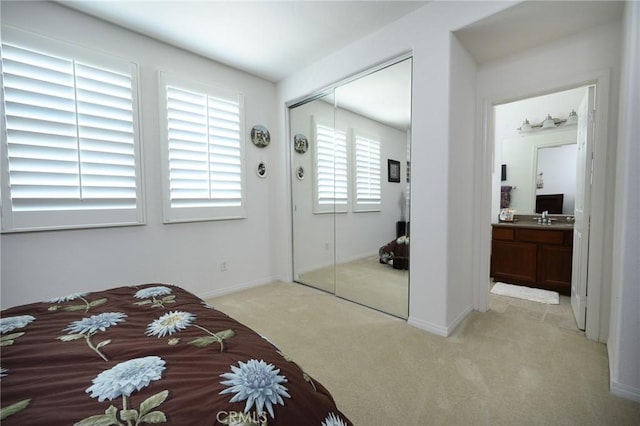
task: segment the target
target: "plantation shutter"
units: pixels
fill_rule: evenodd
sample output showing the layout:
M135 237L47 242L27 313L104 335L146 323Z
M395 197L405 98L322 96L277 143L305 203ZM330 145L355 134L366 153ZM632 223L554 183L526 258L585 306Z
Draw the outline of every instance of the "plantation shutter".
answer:
M316 171L316 213L340 211L346 211L348 199L348 177L346 133L320 124L316 124L316 157L315 161Z
M381 198L381 174L380 151L380 142L360 136L356 136L354 149L355 153L355 205L354 210L359 211L365 211L380 210Z
M202 90L191 90L179 84L166 83L172 79L164 74L166 103L166 127L168 183L165 217L166 222L178 221L223 219L244 217L243 158L242 135L242 104L239 95L225 97L212 95Z
M142 223L142 210L139 199L136 123L134 109L134 75L130 64L120 64L117 70L40 52L13 44L2 43L2 68L5 106L6 142L2 155L6 156L8 191L3 184L3 229L8 231L95 226L105 226Z

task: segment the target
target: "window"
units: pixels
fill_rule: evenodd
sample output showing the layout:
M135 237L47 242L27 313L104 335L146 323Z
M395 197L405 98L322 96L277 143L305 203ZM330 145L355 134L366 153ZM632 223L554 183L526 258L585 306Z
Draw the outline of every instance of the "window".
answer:
M315 198L314 213L346 212L348 204L348 178L346 133L328 126L315 123L315 130L315 184Z
M140 224L145 221L141 198L137 117L137 70L135 65L14 30L3 28L2 61L5 131L2 142L2 162L5 166L2 175L2 232Z
M371 211L380 211L381 205L381 171L380 148L380 142L372 139L366 138L356 134L354 145L354 191L355 197L353 210L358 212Z
M161 95L164 105L163 136L164 202L164 219L165 223L204 220L237 219L245 217L243 118L243 100L242 95L199 84L164 73L160 73Z

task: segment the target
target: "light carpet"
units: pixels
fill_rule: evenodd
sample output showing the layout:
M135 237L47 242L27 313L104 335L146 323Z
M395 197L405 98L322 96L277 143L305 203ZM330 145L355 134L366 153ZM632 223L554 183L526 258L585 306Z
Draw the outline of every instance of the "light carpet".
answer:
M562 295L560 305L549 305L491 294L491 312L472 312L449 338L440 337L410 326L404 321L305 286L288 283L275 283L209 300L214 306L266 336L292 358L309 374L332 392L340 409L358 426L423 426L427 425L450 426L574 426L637 426L640 418L640 404L610 395L606 345L587 340L574 324L568 297Z
M503 296L512 297L541 303L552 304L559 304L559 295L557 292L523 286L515 285L499 282L498 282L491 288L491 293Z
M401 318L408 318L409 295L408 286L409 270L398 270L389 265L379 263L379 256L375 255L352 261L322 268L302 274L297 281L335 294L339 297L359 303Z

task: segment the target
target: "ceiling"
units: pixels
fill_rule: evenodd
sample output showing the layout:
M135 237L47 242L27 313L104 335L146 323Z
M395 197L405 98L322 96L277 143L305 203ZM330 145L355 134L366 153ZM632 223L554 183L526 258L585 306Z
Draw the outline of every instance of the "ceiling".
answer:
M309 66L316 61L345 46L426 5L428 1L405 1L397 0L375 1L308 1L300 0L278 1L193 1L59 0L60 4L76 10L258 76L272 82L277 82ZM481 64L546 43L621 17L624 1L524 1L499 13L456 31L456 36L477 62ZM341 95L341 103L358 113L372 117L395 127L407 128L410 122L410 110L389 102L375 103L366 97L354 95L364 90L345 90ZM403 98L388 95L387 99L398 99L399 104L410 105L410 74L404 73L405 78L388 78L389 73L378 73L378 78L370 78L358 84L361 88L366 82L387 93L403 93Z
M612 0L596 1L566 1L525 1L496 14L465 27L455 32L459 40L479 65L505 56L536 47L614 20L621 19L625 2Z
M60 4L98 18L214 60L248 72L273 82L277 82L341 48L377 30L411 12L425 5L427 1L404 1L398 0L376 1L233 1L214 1L82 0L60 0Z

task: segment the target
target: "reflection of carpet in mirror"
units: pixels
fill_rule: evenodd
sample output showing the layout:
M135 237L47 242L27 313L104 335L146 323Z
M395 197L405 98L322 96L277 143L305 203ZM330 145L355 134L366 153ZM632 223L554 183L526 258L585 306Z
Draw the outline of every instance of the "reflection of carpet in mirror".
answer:
M408 270L395 270L392 266L379 263L379 256L376 255L337 265L335 272L336 280L335 295L405 319L408 317ZM299 281L306 284L332 292L334 271L333 265L300 275Z

